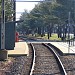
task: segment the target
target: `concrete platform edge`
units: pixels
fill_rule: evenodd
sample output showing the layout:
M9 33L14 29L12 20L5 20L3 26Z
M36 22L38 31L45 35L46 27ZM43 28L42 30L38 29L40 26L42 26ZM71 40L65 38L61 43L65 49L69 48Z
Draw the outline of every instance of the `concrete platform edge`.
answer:
M8 56L29 56L29 50L28 46L26 42L21 42L23 41L15 43L18 44L15 46L18 46L14 49L16 50L8 50Z
M73 49L69 48L68 47L66 44L67 43L57 42L50 42L50 44L58 49L62 52L62 55L75 55L75 52L72 52ZM71 50L68 50L69 49Z

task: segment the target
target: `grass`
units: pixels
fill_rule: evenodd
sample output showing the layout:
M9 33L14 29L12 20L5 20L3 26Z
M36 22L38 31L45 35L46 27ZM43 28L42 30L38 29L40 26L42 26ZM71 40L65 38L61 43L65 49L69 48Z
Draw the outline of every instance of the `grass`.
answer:
M50 37L50 40L59 40L60 42L61 38L58 38L57 34L52 34L52 37Z
M28 37L32 38L36 38L34 37L38 38L42 38L43 39L48 40L48 35L46 33L45 36L42 37L36 33L33 37L32 34L29 34ZM53 40L57 41L61 41L61 38L58 38L58 35L54 33L53 33L49 40L50 40L54 41ZM67 34L66 40L68 40L68 36ZM72 39L74 37L72 36L69 38Z
M57 34L52 34L52 35L49 40L56 40L60 41L61 39L62 38L58 38ZM44 37L38 36L37 37L39 38L46 39L47 41L48 37L46 33Z

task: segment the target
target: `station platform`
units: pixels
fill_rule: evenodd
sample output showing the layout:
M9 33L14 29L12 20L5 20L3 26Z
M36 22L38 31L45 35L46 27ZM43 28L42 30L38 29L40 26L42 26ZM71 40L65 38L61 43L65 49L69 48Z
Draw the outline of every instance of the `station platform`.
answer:
M15 45L14 50L8 50L8 56L13 55L13 56L24 55L28 56L29 55L29 51L27 43L22 41L18 41L20 42L16 42Z
M66 42L50 42L51 44L55 46L64 54L75 54L75 46L68 46L70 45Z

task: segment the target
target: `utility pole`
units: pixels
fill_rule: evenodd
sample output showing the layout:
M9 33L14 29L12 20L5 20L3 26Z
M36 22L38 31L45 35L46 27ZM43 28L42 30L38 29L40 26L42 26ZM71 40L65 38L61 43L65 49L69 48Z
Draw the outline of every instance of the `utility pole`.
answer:
M68 41L70 38L70 18L71 12L69 12L68 19Z
M69 12L68 21L68 38L69 42L68 49L68 54L70 51L70 20L71 12Z
M75 0L74 1L74 19L75 17ZM74 40L75 38L75 31L74 33ZM74 23L75 24L75 20ZM73 26L75 27L75 25Z
M2 0L2 6L1 4L2 8L2 12L1 21L1 49L4 50L5 48L5 4L4 0Z
M14 12L13 17L14 15L13 21L16 21L16 2L17 1L13 0L13 10Z
M16 0L13 0L13 10L14 12L13 17L13 21L16 21ZM16 24L14 22L14 48L15 46L15 33L16 31L15 26Z

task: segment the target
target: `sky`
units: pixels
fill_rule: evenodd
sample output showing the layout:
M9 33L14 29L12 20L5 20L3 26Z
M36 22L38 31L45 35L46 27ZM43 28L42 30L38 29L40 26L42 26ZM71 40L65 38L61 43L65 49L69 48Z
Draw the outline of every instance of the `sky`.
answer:
M37 2L16 2L16 20L20 20L19 19L21 15L21 12L24 12L25 8L28 12L31 11L35 6L35 4L39 3ZM31 1L41 1L39 0L28 0ZM25 0L15 0L18 1L27 1Z

